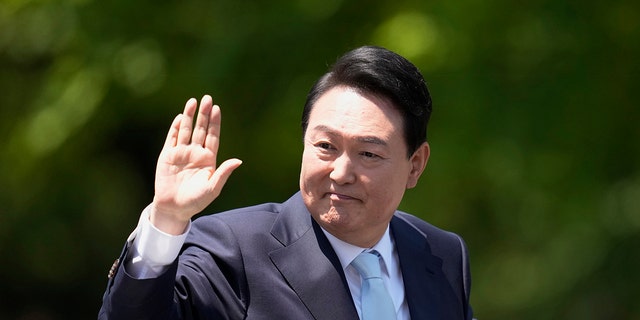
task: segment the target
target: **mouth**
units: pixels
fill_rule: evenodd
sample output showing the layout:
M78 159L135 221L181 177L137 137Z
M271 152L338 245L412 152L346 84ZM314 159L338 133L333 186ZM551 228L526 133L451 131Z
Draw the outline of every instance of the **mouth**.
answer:
M330 200L335 201L355 201L360 199L344 194L342 194L333 192L329 192L325 194Z

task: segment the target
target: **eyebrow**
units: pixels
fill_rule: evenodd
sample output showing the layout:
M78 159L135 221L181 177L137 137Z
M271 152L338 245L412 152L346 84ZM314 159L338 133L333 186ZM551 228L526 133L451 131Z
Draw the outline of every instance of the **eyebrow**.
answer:
M388 145L386 141L378 137L374 136L358 136L357 135L356 140L363 143L368 143L384 146ZM333 129L325 125L319 125L312 128L315 130L320 131L326 133L330 135L339 135Z

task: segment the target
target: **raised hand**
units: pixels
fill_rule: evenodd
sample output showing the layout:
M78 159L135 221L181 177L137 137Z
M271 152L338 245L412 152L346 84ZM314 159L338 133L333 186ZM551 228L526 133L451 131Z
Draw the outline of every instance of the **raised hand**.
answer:
M229 159L217 166L216 161L220 136L221 114L220 109L217 105L213 105L212 98L206 94L201 100L194 127L193 121L197 107L197 100L192 98L187 101L183 112L175 118L169 130L165 143L158 159L155 183L155 194L150 213L150 220L156 228L170 234L179 234L183 233L190 219L209 205L220 193L230 174L243 163L238 159Z

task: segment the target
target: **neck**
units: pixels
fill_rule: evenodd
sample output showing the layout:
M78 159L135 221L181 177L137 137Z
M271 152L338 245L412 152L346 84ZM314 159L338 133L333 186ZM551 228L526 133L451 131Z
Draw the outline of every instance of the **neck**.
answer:
M385 233L389 225L385 225L383 228L374 230L355 230L348 232L341 231L334 227L328 224L322 223L322 221L317 221L320 226L326 231L338 239L352 245L363 248L371 248L377 244L381 240Z

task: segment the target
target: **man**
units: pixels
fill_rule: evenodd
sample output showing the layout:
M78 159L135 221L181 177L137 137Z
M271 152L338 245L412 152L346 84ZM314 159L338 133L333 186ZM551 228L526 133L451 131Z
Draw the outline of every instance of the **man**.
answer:
M472 311L469 304L470 276L467 251L462 239L397 209L405 190L415 186L426 165L430 151L425 135L431 108L431 99L421 74L410 62L395 53L379 47L361 47L346 54L310 89L302 119L304 142L299 192L282 204L271 203L190 219L217 198L229 176L242 162L232 158L217 166L216 160L221 122L220 111L208 95L202 98L195 120L197 101L192 98L173 122L158 161L153 202L143 211L138 227L131 235L120 258L112 267L99 319L358 319L389 312L383 319L472 319ZM381 271L382 282L374 285L363 270L360 255ZM382 296L372 303L373 293L378 288ZM386 311L372 311L371 307L386 307Z

